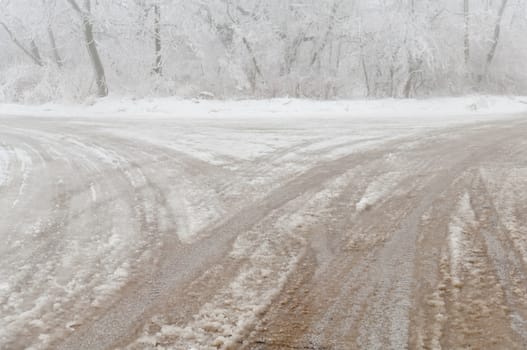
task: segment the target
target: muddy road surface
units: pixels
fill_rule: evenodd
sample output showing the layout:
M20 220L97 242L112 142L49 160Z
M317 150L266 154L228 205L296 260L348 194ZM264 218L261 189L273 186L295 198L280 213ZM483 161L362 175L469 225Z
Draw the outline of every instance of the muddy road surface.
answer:
M0 117L0 349L527 349L527 119L522 115L443 120L425 118L279 118L117 119Z

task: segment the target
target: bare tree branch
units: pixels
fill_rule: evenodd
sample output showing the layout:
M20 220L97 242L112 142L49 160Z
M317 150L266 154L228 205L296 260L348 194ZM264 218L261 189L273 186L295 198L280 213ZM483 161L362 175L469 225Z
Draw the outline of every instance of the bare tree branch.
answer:
M40 66L44 65L40 56L37 49L36 45L33 40L31 41L32 45L31 49L27 49L15 36L14 34L4 22L0 22L0 24L4 29L7 33L14 44L21 50L36 64Z

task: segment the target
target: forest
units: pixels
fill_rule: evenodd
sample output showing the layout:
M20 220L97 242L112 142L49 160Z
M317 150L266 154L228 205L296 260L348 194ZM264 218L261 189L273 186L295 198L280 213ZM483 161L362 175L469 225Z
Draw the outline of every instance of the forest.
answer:
M240 99L285 97L321 99L406 98L476 94L527 94L527 2L522 0L267 0L18 0L0 0L0 102L37 103L52 101L82 101L111 94L136 97L173 96L188 98Z

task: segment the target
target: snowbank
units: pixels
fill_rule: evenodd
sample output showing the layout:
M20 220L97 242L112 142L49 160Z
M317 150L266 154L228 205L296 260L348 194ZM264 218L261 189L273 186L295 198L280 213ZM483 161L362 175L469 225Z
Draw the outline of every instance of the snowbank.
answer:
M402 117L453 117L461 115L472 115L513 114L527 112L527 97L470 96L466 97L424 99L420 100L412 99L403 100L395 99L322 101L290 99L225 101L207 100L183 100L176 98L135 99L111 97L99 100L91 105L64 105L51 103L35 106L28 106L12 104L0 104L0 115L5 116L88 117L133 117L142 118L146 117L213 118L280 117L298 117L302 118L321 117Z

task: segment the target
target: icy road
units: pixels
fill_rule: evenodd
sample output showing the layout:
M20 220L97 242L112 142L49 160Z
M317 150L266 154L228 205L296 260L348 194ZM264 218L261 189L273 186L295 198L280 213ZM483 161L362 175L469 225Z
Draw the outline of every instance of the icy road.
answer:
M0 117L0 349L304 349L527 349L527 118L523 115L491 115L477 118L343 118L102 118Z

